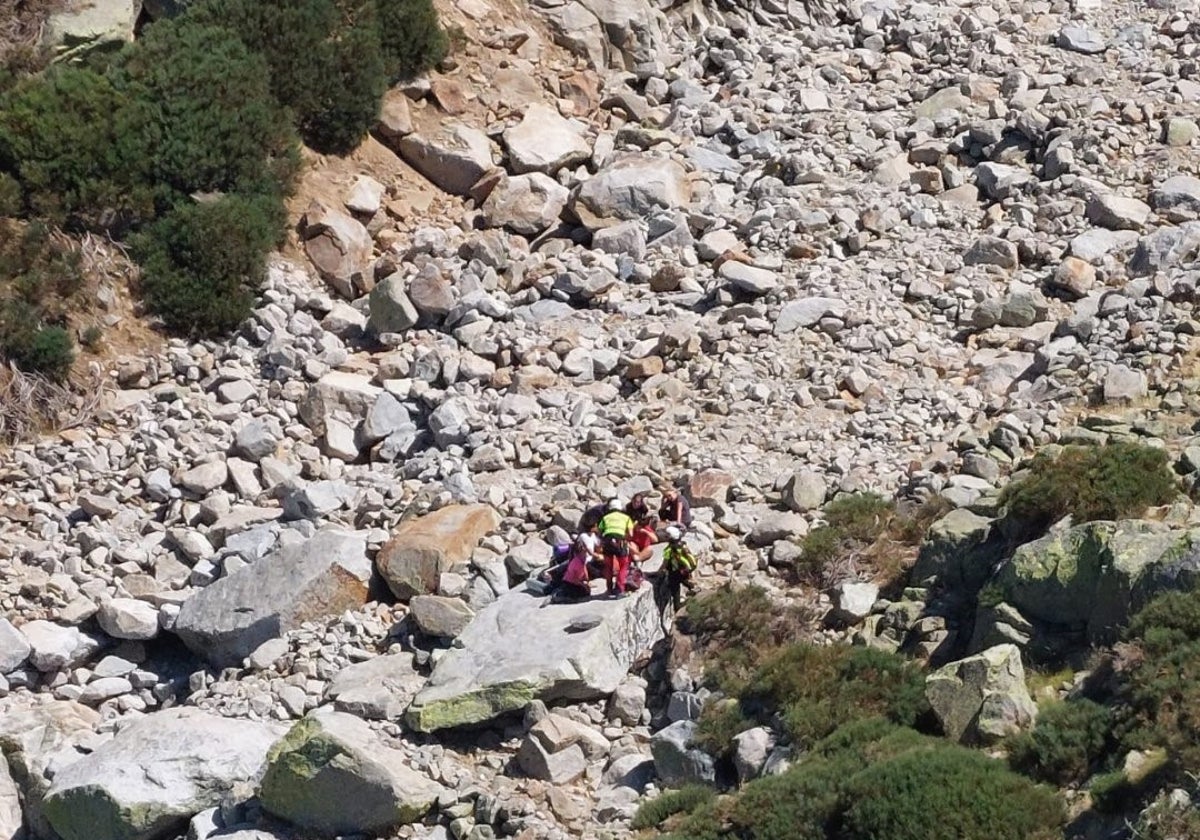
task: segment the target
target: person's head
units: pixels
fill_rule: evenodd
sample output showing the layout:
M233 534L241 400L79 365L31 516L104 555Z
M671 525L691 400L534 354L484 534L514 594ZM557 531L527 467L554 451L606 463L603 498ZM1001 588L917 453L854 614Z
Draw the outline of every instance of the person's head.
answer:
M619 498L615 497L609 501L608 506L608 511L622 511L624 506Z
M640 509L645 507L645 495L642 493L635 493L629 502L629 507L635 509Z
M677 526L671 525L665 531L667 539L671 542L679 542L683 537L682 531Z

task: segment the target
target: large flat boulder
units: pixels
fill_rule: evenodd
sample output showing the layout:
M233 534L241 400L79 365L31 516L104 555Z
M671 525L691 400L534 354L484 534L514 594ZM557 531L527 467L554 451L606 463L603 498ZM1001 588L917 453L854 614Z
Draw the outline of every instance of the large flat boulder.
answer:
M329 529L317 532L313 537L298 544L283 544L276 552L217 581L185 600L173 629L190 649L220 668L238 664L264 642L297 628L300 624L359 607L367 600L371 566L366 554L366 539L360 534Z
M383 391L366 376L338 371L333 371L323 376L311 386L298 407L301 418L316 435L324 434L326 421L337 414L355 418L365 417L371 409Z
M353 299L356 295L355 283L360 279L372 257L373 241L365 226L350 215L335 207L314 200L305 213L304 240L306 254L323 279L345 297Z
M1200 529L1174 530L1159 522L1136 520L1113 522L1091 522L1053 533L1019 547L994 580L1004 601L1016 607L1027 618L1053 625L1084 628L1091 642L1101 643L1114 641L1132 613L1162 591L1188 588L1200 579Z
M532 700L588 700L613 693L638 655L654 644L663 634L662 618L649 586L644 586L629 598L554 605L523 589L511 591L483 609L459 637L458 645L439 660L425 688L416 696L405 717L408 725L424 732L482 723L523 708Z
M269 765L262 782L261 799L264 808L298 826L329 836L351 834L378 834L394 826L418 821L430 811L445 788L408 766L402 752L387 747L364 721L345 713L320 710L297 723L271 751Z
M569 196L569 191L548 175L536 172L503 178L492 191L482 205L484 224L490 227L505 227L516 233L528 236L534 236L558 223L559 215L566 206Z
M624 220L641 219L657 209L672 209L684 207L690 200L690 186L683 167L669 158L647 154L627 154L618 157L581 185L572 209L586 228L596 230L615 225Z
M72 701L53 700L43 694L33 706L0 705L0 758L0 766L6 766L22 795L26 825L39 836L52 836L42 811L42 803L53 775L83 755L82 746L95 738L94 730L100 722L100 715L92 709Z
M476 504L447 506L427 515L403 522L397 528L388 542L378 551L375 563L381 575L397 598L406 601L417 595L435 592L440 574L466 564L480 539L499 526L500 518L492 506Z
M285 733L282 726L220 717L192 708L174 708L140 718L120 730L112 740L56 773L42 805L51 828L64 840L145 840L177 834L185 821L203 809L219 805L224 794L239 784L255 782L262 775L269 747Z

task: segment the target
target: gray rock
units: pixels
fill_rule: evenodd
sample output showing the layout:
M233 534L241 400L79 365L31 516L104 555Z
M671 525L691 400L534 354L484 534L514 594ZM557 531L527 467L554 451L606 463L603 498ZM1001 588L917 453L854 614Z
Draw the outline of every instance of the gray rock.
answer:
M1146 374L1139 370L1131 369L1123 365L1113 365L1105 374L1102 385L1103 398L1105 403L1126 403L1145 397L1148 391L1148 384Z
M800 513L818 509L824 504L828 490L824 475L810 470L802 470L793 474L787 481L782 492L782 501L790 510Z
M1078 25L1069 25L1062 28L1057 37L1056 44L1061 48L1071 51L1086 54L1096 54L1104 52L1107 48L1107 44L1104 38L1098 33L1086 26Z
M345 713L321 709L298 722L271 750L269 764L262 780L260 796L264 809L300 827L326 835L381 834L393 827L422 820L446 789L408 766L404 753L386 746L366 723Z
M752 529L748 538L749 544L753 546L764 546L769 545L779 540L804 536L808 530L807 522L802 515L791 511L770 511L761 516Z
M591 147L572 123L560 116L556 109L546 105L535 104L528 107L520 123L504 132L503 140L508 152L513 172L519 174L536 172L552 175L564 167L573 167L586 161L591 155Z
M1086 215L1089 221L1099 226L1115 230L1128 229L1138 230L1144 227L1150 213L1150 207L1140 200L1109 193L1092 196L1086 207Z
M256 782L262 772L269 747L284 731L276 725L218 717L193 708L174 708L139 718L120 730L112 740L57 772L42 804L48 822L63 840L148 840L166 835L200 810L220 804L223 796L237 785Z
M457 123L442 124L431 134L416 133L405 136L397 141L400 157L441 190L456 195L467 196L475 183L494 166L491 143L486 135L479 130Z
M367 217L373 216L380 208L387 189L379 182L368 175L358 175L345 196L344 205L352 212Z
M765 295L776 289L779 284L776 274L771 271L753 266L734 260L729 260L721 264L718 273L722 278L728 280L733 287L754 297Z
M823 317L843 317L847 309L846 303L841 299L826 297L809 297L788 302L781 309L775 321L774 331L778 335L788 334L800 328L815 326Z
M323 279L345 298L356 298L356 285L369 264L373 250L373 241L367 229L353 217L339 209L314 201L305 213L304 242L305 252Z
M393 720L400 718L416 693L424 686L425 678L415 669L413 653L399 652L382 655L347 667L339 671L327 687L326 696L333 701L337 709L366 719Z
M365 445L371 445L401 431L413 426L408 410L391 393L383 392L378 397L367 414L359 431L359 437Z
M147 640L157 637L159 630L159 621L158 610L147 602L130 598L115 598L100 604L96 617L101 628L106 633L116 639L135 640Z
M0 754L7 758L7 767L20 782L25 820L36 836L47 837L55 836L43 814L42 803L52 777L95 745L95 731L101 717L94 711L76 702L54 700L48 695L38 695L33 704L10 707L0 713ZM6 766L6 762L0 759L0 767Z
M1001 200L1017 194L1026 186L1036 181L1035 175L1020 167L1001 163L985 162L975 168L976 183L981 191L993 200Z
M370 314L368 320L368 328L376 334L393 333L402 333L412 328L418 323L420 315L406 293L406 282L401 274L395 272L373 288L369 298Z
M326 480L310 482L300 479L296 479L277 486L274 492L280 503L284 519L291 520L302 519L317 520L343 508L353 497L353 490L345 483Z
M270 429L264 421L255 419L243 426L235 434L235 448L238 454L250 461L257 463L264 457L274 454L278 443Z
M21 840L25 837L23 809L21 805L20 790L12 778L6 761L0 759L0 837L4 840Z
M5 618L0 618L0 675L5 675L11 673L24 664L30 655L32 648L22 632Z
M569 191L547 175L537 172L502 178L488 196L481 208L485 225L492 227L505 227L514 232L527 236L535 236L556 224L569 199Z
M646 687L639 682L627 681L620 684L610 698L608 709L608 715L610 719L618 721L628 726L635 726L640 722L642 714L646 707Z
M1195 121L1181 117L1172 117L1167 120L1163 135L1164 142L1170 147L1185 147L1191 145L1200 133L1200 128Z
M1200 222L1186 222L1176 228L1168 227L1161 228L1141 238L1127 268L1130 275L1134 277L1143 277L1194 260L1200 252Z
M684 720L672 724L654 734L651 740L651 750L657 775L667 786L677 786L690 783L711 784L715 778L715 769L712 757L692 746L698 726L694 721Z
M367 585L372 574L363 535L324 529L298 546L286 545L276 553L219 580L191 596L183 604L173 629L191 650L219 667L237 665L268 639L275 638L305 622L360 606L367 601Z
M1173 222L1180 222L1194 220L1200 217L1200 179L1187 175L1177 175L1168 179L1151 192L1151 200L1157 214Z
M634 260L639 260L646 254L646 237L642 224L636 221L629 221L596 231L592 240L592 248L617 256L624 255Z
M1020 651L1015 645L1000 645L968 658L951 663L926 677L926 696L947 737L956 741L980 741L991 743L1033 726L1037 716L1037 708L1028 694Z
M65 627L45 620L34 620L23 625L21 630L30 648L28 660L39 672L52 672L72 667L85 661L100 649L101 645L92 637L82 632L77 627Z
M744 783L761 775L768 758L775 745L775 737L768 727L755 727L741 733L734 737L734 764L740 782Z
M869 615L879 596L879 588L875 583L849 581L838 584L834 589L832 615L836 620L849 624L856 624Z
M662 636L662 624L650 587L643 587L629 597L618 600L589 602L585 605L551 605L541 609L542 599L522 590L509 592L481 611L459 637L462 647L449 650L437 663L427 685L414 700L405 718L411 728L426 732L483 722L525 708L531 700L582 700L610 695L621 684L633 660Z
M1017 268L1019 264L1017 247L1015 243L997 237L985 236L979 238L963 256L964 265L991 265L1010 270Z
M86 705L97 705L106 700L133 692L133 686L129 679L122 677L105 677L93 680L84 687L78 699L82 703Z
M187 491L198 496L203 496L222 486L228 478L228 467L222 459L201 464L179 473L175 478L177 484Z
M409 601L410 614L422 632L430 636L442 638L455 638L465 629L474 616L473 610L459 598L453 598L436 595L418 595Z
M116 514L120 509L120 504L112 497L95 494L81 494L78 500L79 507L89 516L107 518Z
M673 160L648 154L630 154L620 156L583 183L573 206L574 211L586 228L594 230L614 225L621 221L643 218L656 208L674 209L685 206L690 201L690 188L683 168Z

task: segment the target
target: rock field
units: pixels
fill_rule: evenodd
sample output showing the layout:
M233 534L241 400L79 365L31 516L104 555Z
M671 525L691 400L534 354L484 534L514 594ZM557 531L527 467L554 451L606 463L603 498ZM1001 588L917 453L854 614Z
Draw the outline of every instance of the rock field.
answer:
M121 360L95 423L0 452L0 755L0 839L33 836L135 840L291 837L294 827L428 839L623 837L641 795L677 778L704 774L686 738L703 698L688 674L641 657L664 632L652 597L546 610L521 587L588 505L677 482L694 502L702 585L751 580L786 598L829 598L787 587L776 571L836 492L868 490L919 500L938 493L963 506L992 491L1035 446L1098 437L1076 421L1085 409L1200 409L1191 369L1200 250L1200 31L1194 2L867 2L807 12L799 0L657 6L638 0L533 3L527 20L463 2L473 42L446 73L390 91L375 139L444 195L422 212L404 186L363 175L345 185L341 204L315 199L298 221L299 247L271 262L260 307L234 337ZM863 620L876 593L845 591L842 617ZM772 747L759 732L745 743L761 771ZM350 770L306 766L333 754Z

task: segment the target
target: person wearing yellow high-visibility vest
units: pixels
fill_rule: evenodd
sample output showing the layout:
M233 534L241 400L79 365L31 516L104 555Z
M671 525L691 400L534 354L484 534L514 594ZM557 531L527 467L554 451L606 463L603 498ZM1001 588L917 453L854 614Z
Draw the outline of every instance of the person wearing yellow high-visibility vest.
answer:
M601 539L602 550L605 558L605 569L609 596L618 597L625 595L631 555L630 541L634 528L634 520L624 512L624 507L619 499L613 498L608 505L608 510L599 522L598 529Z
M674 610L679 611L681 604L681 589L686 586L690 593L695 587L691 579L698 562L684 541L683 531L677 525L670 525L666 530L667 543L663 553L663 567L666 571L668 588Z

